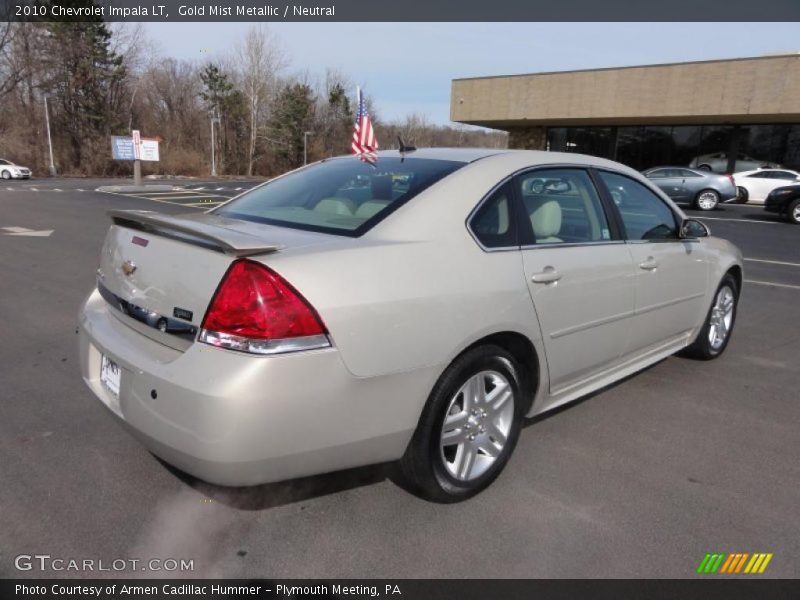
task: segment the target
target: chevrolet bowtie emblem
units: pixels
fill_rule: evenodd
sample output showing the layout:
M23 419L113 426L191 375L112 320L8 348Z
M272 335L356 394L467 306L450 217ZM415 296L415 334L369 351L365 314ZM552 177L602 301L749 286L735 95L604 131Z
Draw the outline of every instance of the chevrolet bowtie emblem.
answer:
M122 265L122 271L127 277L131 275L136 271L137 267L132 261L126 260Z

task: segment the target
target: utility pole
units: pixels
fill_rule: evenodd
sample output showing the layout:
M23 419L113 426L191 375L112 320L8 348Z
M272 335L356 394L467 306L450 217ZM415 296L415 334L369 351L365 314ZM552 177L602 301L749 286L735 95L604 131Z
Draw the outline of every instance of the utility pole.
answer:
M307 165L307 152L308 140L308 136L312 134L314 132L309 131L305 131L303 135L304 141L304 146L303 165Z
M48 96L44 94L44 102L46 122L46 128L48 141L49 153L50 164L49 165L49 172L50 176L56 176L56 169L54 163L53 150L52 146L50 126L49 119L49 113L47 100Z
M216 168L215 145L215 124L218 124L220 121L215 108L211 115L211 176L216 178L217 174Z

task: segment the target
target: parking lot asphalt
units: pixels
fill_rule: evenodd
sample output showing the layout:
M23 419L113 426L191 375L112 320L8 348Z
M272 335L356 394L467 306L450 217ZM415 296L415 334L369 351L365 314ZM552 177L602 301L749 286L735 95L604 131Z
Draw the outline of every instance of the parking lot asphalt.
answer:
M389 465L246 489L223 488L196 481L160 463L116 424L82 382L77 363L76 316L80 304L92 287L109 208L134 208L178 212L202 209L202 198L236 195L254 181L174 183L193 192L165 202L164 197L104 194L92 190L109 182L92 180L35 180L0 184L0 262L0 524L0 576L49 577L98 575L92 572L16 571L13 558L19 554L46 554L63 559L194 559L193 577L488 577L691 577L708 552L773 552L765 577L800 577L800 321L796 317L800 294L800 229L769 216L760 207L727 205L710 214L688 211L744 250L746 280L734 335L725 356L715 362L700 362L674 357L572 405L528 423L507 469L490 489L464 504L445 506L424 502L397 486Z

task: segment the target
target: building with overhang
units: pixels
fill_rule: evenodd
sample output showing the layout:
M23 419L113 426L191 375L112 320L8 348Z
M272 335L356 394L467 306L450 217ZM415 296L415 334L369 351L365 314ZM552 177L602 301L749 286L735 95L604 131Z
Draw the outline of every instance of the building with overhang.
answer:
M452 81L451 120L507 131L510 147L583 153L614 159L640 170L659 165L687 165L731 173L756 166L778 165L800 169L800 53L738 59L457 79Z

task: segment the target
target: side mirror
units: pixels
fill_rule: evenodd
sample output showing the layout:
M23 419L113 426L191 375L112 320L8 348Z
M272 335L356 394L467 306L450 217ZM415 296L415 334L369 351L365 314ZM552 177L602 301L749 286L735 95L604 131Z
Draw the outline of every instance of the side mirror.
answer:
M689 218L683 221L683 222L680 228L680 239L694 239L706 237L710 236L710 231L707 226L698 220Z

